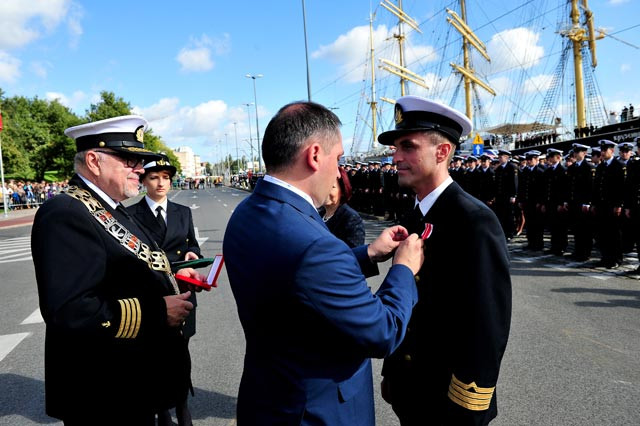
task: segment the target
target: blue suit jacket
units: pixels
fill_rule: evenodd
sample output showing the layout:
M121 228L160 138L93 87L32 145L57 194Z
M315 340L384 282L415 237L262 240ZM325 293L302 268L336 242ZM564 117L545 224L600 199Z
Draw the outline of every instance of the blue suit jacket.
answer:
M314 208L299 195L261 179L252 195L237 207L226 229L223 250L228 274L246 339L245 363L238 398L237 417L239 425L371 425L375 424L370 357L383 357L393 352L402 340L413 307L417 301L417 292L412 272L404 265L393 265L375 296L368 288L363 271L368 275L377 274L377 267L368 260L366 245L352 249L331 234Z

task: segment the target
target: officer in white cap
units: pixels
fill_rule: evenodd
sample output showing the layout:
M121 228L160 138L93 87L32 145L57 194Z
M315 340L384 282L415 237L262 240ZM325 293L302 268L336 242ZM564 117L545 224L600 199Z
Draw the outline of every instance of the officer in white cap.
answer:
M461 139L471 131L471 122L466 116L448 106L416 96L406 96L398 99L395 108L395 129L382 133L378 139L382 144L395 146L394 161L398 168L399 184L413 190L416 195L414 213L400 221L411 233L418 233L424 239L425 261L415 279L422 292L413 312L403 344L383 363L383 398L392 405L402 424L486 424L497 415L495 390L501 361L508 339L511 310L511 284L506 241L497 217L484 203L468 194L449 176L448 165ZM450 274L463 264L474 274ZM468 327L468 318L459 312L474 312L473 327ZM483 395L481 399L472 398L476 391Z
M146 161L161 157L144 148L143 135L148 123L140 116L122 116L69 128L64 133L76 140L77 152L74 161L76 173L70 181L69 191L47 201L37 212L32 231L32 250L42 315L46 323L45 366L46 411L48 415L61 419L68 425L110 425L121 424L154 425L154 412L170 408L185 398L189 387L189 354L180 327L193 306L188 300L189 292L181 294L165 255L127 213L120 203L138 193L138 180ZM179 271L196 279L204 279L191 268Z

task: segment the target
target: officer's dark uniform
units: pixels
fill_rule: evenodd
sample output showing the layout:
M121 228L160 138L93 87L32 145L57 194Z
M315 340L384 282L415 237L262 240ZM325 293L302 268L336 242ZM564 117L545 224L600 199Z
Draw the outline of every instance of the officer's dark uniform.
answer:
M513 205L510 200L516 197L517 193L517 181L518 169L514 164L509 161L507 163L498 165L495 170L495 183L496 191L495 212L501 224L505 236L508 240L514 236L515 220L513 210ZM510 151L499 150L499 155L511 155Z
M544 241L544 223L542 214L540 208L543 198L543 176L544 170L537 164L531 167L527 166L518 174L518 202L521 204L525 219L526 235L528 244L526 248L535 251L543 249ZM526 158L538 157L541 152L533 150L526 153Z
M60 419L93 418L93 425L118 413L120 425L140 414L150 415L173 406L186 397L189 384L190 365L187 347L179 329L168 327L164 296L173 294L171 285L163 273L154 271L143 261L127 250L94 219L85 205L63 193L46 202L37 212L32 232L32 250L42 313L46 323L45 360L46 414ZM118 210L114 211L103 201L102 206L116 219L143 242L153 247L153 243L131 219ZM87 190L89 189L76 175L69 183ZM102 201L96 194L89 190L97 200Z
M627 253L632 252L635 240L634 238L635 228L630 218L623 214L620 218L622 253ZM627 153L633 151L633 144L629 142L623 142L618 145L618 148L620 155L618 159L628 172L628 165L633 162L634 157L632 157L628 160L623 160L622 155L623 151ZM625 185L628 178L625 174Z
M128 207L128 211L134 218L165 252L170 262L182 261L187 252L192 252L201 257L200 249L195 236L191 211L188 207L168 201L167 206L167 218L166 233L161 233L156 219L153 215L144 197L137 203ZM195 307L185 320L183 331L185 338L191 338L196 332L196 311L197 301L195 292L191 293L189 300Z
M188 350L180 328L168 326L165 297L180 292L170 272L168 260L121 206L115 210L76 174L71 180L68 192L56 196L42 205L35 216L31 242L41 312L46 324L45 353L45 381L46 413L71 425L153 424L154 413L174 406L186 397L189 384L190 363ZM65 133L75 138L78 152L99 148L111 149L115 154L156 159L160 157L143 149L142 137L146 121L136 116L125 116L96 122L67 129Z
M479 193L477 198L489 206L493 206L495 199L495 172L490 166L485 169L481 166L477 168L478 178ZM483 158L489 158L487 155L480 156L482 161Z
M555 166L549 165L544 172L544 202L546 210L545 219L551 235L551 253L560 257L567 248L568 190L568 181L565 167L558 162ZM562 151L550 148L547 152L547 159L551 156L562 156Z
M570 166L567 171L569 187L569 212L570 222L574 238L574 249L573 258L577 261L584 261L588 260L591 254L593 237L591 227L591 221L588 209L591 204L593 177L595 173L595 168L591 165L585 159ZM574 144L573 151L583 151L588 149L587 145Z
M629 220L631 225L630 229L632 241L638 249L638 255L640 260L640 158L636 157L627 162L627 175L625 183L625 193L624 203L625 211L628 211L630 216ZM630 274L636 275L640 275L640 266ZM640 138L636 138L636 143L640 143Z
M620 217L614 213L614 209L623 207L623 189L625 180L626 168L613 157L608 162L604 160L597 166L594 178L593 206L595 210L597 231L599 235L598 240L602 258L598 265L613 269L622 263L622 250L620 228ZM600 140L600 146L603 151L608 147L615 147L616 143L606 140Z
M497 415L497 409L495 388L501 359L508 339L511 309L511 286L508 255L505 239L495 214L484 204L462 190L458 184L452 182L443 191L425 216L415 210L400 222L412 233L425 234L425 261L416 278L419 294L419 300L413 311L404 341L398 349L384 361L383 375L389 386L389 399L403 426L418 425L486 425ZM439 119L432 114L423 119L418 111L400 111L395 117L408 117L405 121L396 122L397 129L413 129ZM380 135L380 143L392 143L394 131ZM464 259L465 266L471 273L452 274L460 265L460 259ZM439 105L425 100L417 105ZM396 104L396 109L403 107L402 97ZM453 125L443 117L439 124ZM413 116L417 122L412 124Z
M478 172L478 167L474 167L473 169L470 168L466 170L462 178L462 188L468 193L476 198L479 198L480 188L480 181L481 177ZM468 160L472 159L472 160L477 162L477 158L470 156Z

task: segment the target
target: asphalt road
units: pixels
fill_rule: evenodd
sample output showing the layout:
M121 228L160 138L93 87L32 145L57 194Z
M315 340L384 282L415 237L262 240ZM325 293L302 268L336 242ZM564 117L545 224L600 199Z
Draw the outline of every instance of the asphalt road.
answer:
M640 420L640 281L624 277L619 270L614 273L538 253L534 256L520 250L521 239L512 243L513 317L510 339L497 389L499 416L491 425L639 425ZM0 386L0 425L61 424L44 414L43 351L44 325L38 313L38 299L29 247L30 226L0 230ZM242 369L244 339L226 274L223 269L217 289L199 296L197 333L191 340L190 346L193 362L193 380L196 393L190 400L195 425L234 425L236 397ZM247 196L247 192L226 188L195 191L179 191L169 194L173 201L191 206L203 251L208 256L220 253L225 226L235 206ZM374 359L377 424L395 426L399 424L389 406L381 400L377 387L381 362ZM375 236L387 223L366 220L368 238ZM368 281L376 289L382 280L380 275ZM638 260L629 258L625 269L634 269ZM465 270L462 258L460 273L474 273ZM382 275L389 265L382 265Z

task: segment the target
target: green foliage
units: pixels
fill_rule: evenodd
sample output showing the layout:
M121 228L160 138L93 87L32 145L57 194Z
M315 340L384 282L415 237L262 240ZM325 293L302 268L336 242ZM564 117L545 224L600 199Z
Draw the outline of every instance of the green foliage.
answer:
M130 104L112 92L104 91L100 94L101 99L95 104L91 104L84 117L79 117L57 101L48 101L37 98L31 99L19 96L4 99L4 92L0 87L0 111L2 115L4 128L0 135L4 170L6 174L19 179L32 180L59 180L70 177L73 173L73 159L76 152L75 142L64 135L64 129L79 124L125 115L131 114ZM180 170L180 165L172 149L150 130L145 133L145 146L152 151L166 153L174 165Z

